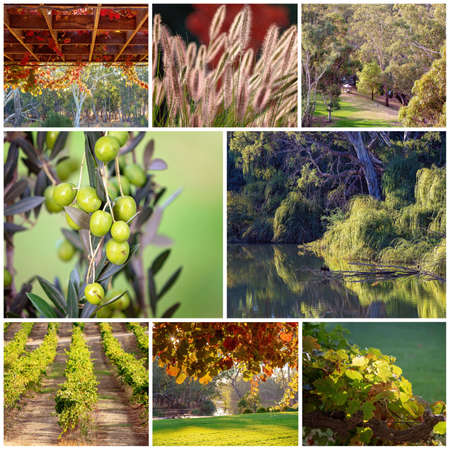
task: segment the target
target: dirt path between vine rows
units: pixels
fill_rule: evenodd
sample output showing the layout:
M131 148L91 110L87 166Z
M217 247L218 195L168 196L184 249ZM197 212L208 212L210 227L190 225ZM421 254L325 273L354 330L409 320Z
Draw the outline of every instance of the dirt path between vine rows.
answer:
M91 356L94 361L96 377L99 383L98 390L98 404L93 416L93 429L92 445L123 446L148 446L148 424L143 425L144 419L140 416L141 410L132 406L129 400L129 393L116 377L114 368L104 353L103 347L97 323L86 323L84 331L89 346L92 353ZM134 335L127 334L126 325L122 323L112 323L113 333L118 339L126 352L137 352Z
M57 354L53 363L47 371L47 375L43 379L39 391L28 393L20 403L20 408L5 412L4 446L58 445L58 436L60 432L55 413L55 407L54 396L60 384L64 382L64 373L66 358L64 350L69 348L72 331L72 323L61 323L58 334L61 339L58 341ZM48 323L36 323L34 326L27 342L27 350L32 350L41 342L47 331Z

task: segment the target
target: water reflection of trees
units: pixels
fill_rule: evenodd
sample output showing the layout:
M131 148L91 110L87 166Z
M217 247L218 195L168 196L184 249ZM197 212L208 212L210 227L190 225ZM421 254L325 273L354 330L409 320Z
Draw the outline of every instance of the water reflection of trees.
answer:
M299 255L296 245L230 245L228 249L228 316L233 317L311 317L445 317L445 284L434 281L423 281L412 278L379 283L348 283L321 276L321 268L328 267L332 270L342 269L342 262L327 260L309 254Z

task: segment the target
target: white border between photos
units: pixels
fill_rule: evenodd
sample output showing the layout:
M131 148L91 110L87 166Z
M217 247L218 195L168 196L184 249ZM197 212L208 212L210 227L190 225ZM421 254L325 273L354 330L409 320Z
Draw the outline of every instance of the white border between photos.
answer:
M226 319L227 309L227 288L226 284L227 276L227 249L226 232L227 214L226 205L227 161L226 136L228 131L245 131L249 128L231 128L227 129L207 128L202 128L201 131L210 131L221 132L223 137L222 159L223 163L223 208L222 212L223 222L222 276L223 284L222 296L223 308L223 318L203 319L163 319L168 322L216 322L220 321L241 322L279 322L288 321L299 323L299 333L301 333L302 322L373 322L373 319L236 319ZM351 4L365 3L369 4L394 3L408 3L412 4L431 3L446 3L445 0L434 1L418 0L397 0L399 1L375 0L358 1L352 0L344 0L274 1L250 0L245 3L254 4L262 3L285 4L298 4L298 23L300 28L301 18L301 5L313 3L336 4L340 3ZM348 128L331 129L327 128L301 128L301 111L298 107L298 128L254 128L259 131L353 131L356 129ZM185 0L157 1L150 2L123 0L106 2L110 4L118 3L125 4L147 3L150 7L149 24L151 29L152 23L152 4L185 4L194 2ZM200 130L183 128L154 128L150 122L148 127L140 128L126 128L131 131L141 131L176 132L181 130L195 132ZM447 310L447 319L378 319L378 322L446 322L450 314ZM152 346L151 331L153 322L161 322L162 319L132 319L137 322L149 323L150 355L152 354ZM106 131L112 128L83 128L59 128L58 131L91 131L95 130ZM301 85L301 33L299 33L298 58L299 66L299 86ZM149 443L152 443L152 411L150 406L149 417ZM237 0L233 0L222 2L201 0L196 3L244 3ZM73 4L77 2L67 0L44 2L48 4ZM0 114L0 131L4 133L4 111L2 106ZM299 416L299 447L303 447L302 443L301 412ZM446 351L447 362L450 356L449 343L449 332L447 328ZM402 127L396 128L376 128L380 131L404 131ZM229 446L206 446L200 448L225 449L234 448ZM299 354L299 376L301 381L302 372L300 356L302 347L300 343ZM151 100L152 84L150 75L149 86L149 110L151 107ZM1 52L0 57L3 62L3 33L0 39ZM0 422L4 428L3 408L0 408ZM3 384L1 381L0 400L3 406ZM130 319L110 319L111 322L126 322ZM410 131L430 131L425 128L411 128ZM7 0L1 4L16 4L20 2ZM373 128L358 128L357 131L373 131ZM54 447L48 446L36 446L35 449L48 449ZM43 1L31 0L24 3L39 4ZM0 351L3 355L4 343L0 339ZM149 61L151 61L152 46L149 42ZM47 319L35 319L36 322L47 322L52 321ZM301 105L301 95L299 87L298 97L298 105ZM2 7L0 14L0 19L3 23L4 12ZM0 183L3 190L3 171L1 171ZM75 319L61 319L60 322L73 322ZM3 380L3 364L0 366L0 376ZM278 449L291 449L296 447L271 447ZM86 322L98 322L98 319L85 319ZM98 2L88 1L80 4L97 4ZM3 70L1 70L0 82L3 86ZM449 186L450 175L447 170L446 179ZM2 89L1 95L2 105L4 104L4 93ZM22 319L6 319L11 322L18 322ZM449 79L450 69L447 64L447 80ZM437 131L446 131L448 127L435 129ZM127 447L138 450L146 447ZM449 209L450 202L447 197L447 212ZM184 447L156 447L180 449ZM447 387L450 376L447 369ZM447 13L447 29L449 29L449 19ZM301 411L301 396L299 391L299 402ZM450 396L447 392L447 405L449 403ZM29 446L19 447L14 448L29 449ZM107 449L112 447L89 447ZM151 389L150 388L150 405L152 401ZM39 128L44 132L49 128ZM3 215L3 202L0 209ZM251 447L265 449L269 447ZM15 130L8 127L7 131ZM3 443L3 433L0 441ZM151 32L149 32L149 41L151 37ZM447 98L448 96L448 82L447 84ZM386 448L399 448L397 447L382 447ZM3 281L3 272L0 277ZM148 120L151 121L151 113ZM447 287L447 298L449 292ZM1 314L3 318L3 307Z

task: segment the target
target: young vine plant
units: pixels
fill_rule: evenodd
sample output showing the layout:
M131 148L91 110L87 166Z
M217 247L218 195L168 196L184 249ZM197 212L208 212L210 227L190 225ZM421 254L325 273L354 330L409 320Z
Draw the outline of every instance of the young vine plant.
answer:
M445 404L442 400L431 404L413 393L412 385L402 374L402 369L394 364L395 358L384 354L376 348L361 349L355 345L350 345L339 328L329 331L323 324L305 323L303 329L303 428L305 445L442 445L445 440Z
M176 190L163 204L161 199L166 190L155 181L154 171L167 169L166 161L154 157L154 140L148 141L140 164L136 148L146 135L142 132L134 135L125 131L112 131L104 135L100 132L84 132L85 147L80 163L69 157L65 150L68 132L38 132L34 141L32 133L6 133L5 139L9 146L4 168L4 199L6 264L4 271L5 314L9 317L90 318L154 316L171 317L180 305L179 301L160 314L158 304L178 279L182 268L177 269L159 290L155 278L171 254L168 248L157 255L148 267L144 268L144 250L148 247L170 247L172 239L157 233L165 209L181 192ZM49 214L63 214L68 225L61 230L64 239L59 243L58 256L62 261L67 262L77 258L65 290L57 277L52 282L37 274L32 276L18 288L15 282L16 274L21 268L15 266L14 241L19 233L23 233L36 226L44 205ZM132 290L119 289L113 285L119 274L123 274ZM79 172L77 185L67 181L74 170ZM43 298L33 292L38 282L47 298ZM26 176L19 170L19 159L29 172ZM81 184L87 171L89 184Z

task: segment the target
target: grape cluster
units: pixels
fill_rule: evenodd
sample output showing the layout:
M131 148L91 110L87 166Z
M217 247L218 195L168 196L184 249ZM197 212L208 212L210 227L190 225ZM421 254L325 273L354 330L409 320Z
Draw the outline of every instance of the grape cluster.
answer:
M136 164L125 164L121 161L120 176L111 177L105 181L107 189L107 196L112 203L105 202L102 208L102 202L94 188L90 186L82 186L78 188L73 184L66 181L71 173L73 162L67 163L59 171L64 174L60 183L48 186L44 193L46 210L51 213L62 212L67 205L79 209L89 215L89 230L92 235L98 237L111 236L107 241L105 247L106 258L113 264L122 266L127 260L131 249L128 242L130 235L130 223L137 212L136 202L131 194L133 186L142 187L146 181L146 174L143 168ZM128 133L124 131L112 131L98 139L95 144L94 150L96 158L106 164L118 158L120 148L128 141ZM84 292L87 300L93 304L105 303L121 293L111 289L106 296L101 284L94 282L87 285ZM130 303L129 294L125 294L116 301L98 311L101 317L120 317L121 311L127 308ZM58 256L63 261L70 261L77 251L72 243L66 239L58 243ZM82 227L65 211L66 222L71 229L78 231ZM58 134L47 133L47 147L52 148ZM112 211L107 208L112 205Z

